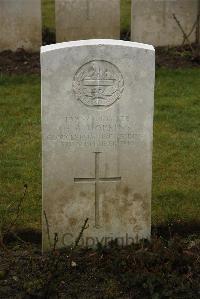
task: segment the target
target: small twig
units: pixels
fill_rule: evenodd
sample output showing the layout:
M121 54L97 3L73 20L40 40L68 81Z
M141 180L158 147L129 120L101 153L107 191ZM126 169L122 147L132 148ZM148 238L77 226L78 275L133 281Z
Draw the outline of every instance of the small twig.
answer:
M4 250L8 255L10 252L4 243L2 237L0 237L0 248Z
M53 251L55 251L57 243L58 243L58 233L55 233L54 236L54 240Z
M199 15L197 18L197 19L193 25L191 30L187 36L188 39L194 30L196 26L197 27L199 19ZM185 40L185 36L182 44L183 45L184 45L186 38Z
M196 42L198 46L200 42L200 14L198 16L197 23L196 38Z
M130 40L130 31L129 29L126 33L124 40L126 41Z
M56 280L58 270L58 266L62 258L62 254L57 253L55 252L57 243L58 243L58 233L55 233L54 236L54 241L53 248L52 248L51 243L49 226L48 219L45 210L43 211L46 223L48 239L49 240L50 248L54 249L53 250L53 256L52 254L53 263L53 269L51 269L50 275L45 284L43 289L44 291L44 298L50 298L50 295L52 292L53 281ZM87 218L84 222L83 226L76 240L74 245L71 250L71 252L68 257L67 255L69 267L71 267L72 261L72 256L74 251L78 245L83 234L84 230L88 228L87 224L89 219Z
M194 54L194 50L192 46L191 45L190 41L188 37L180 23L180 22L177 18L175 14L173 14L173 18L174 18L182 33L184 38L184 43L186 39L187 40L193 54Z
M196 42L199 47L200 42L200 0L198 0L198 15L197 19L196 34ZM198 52L200 52L199 48L198 46Z
M83 226L82 227L80 232L76 240L75 239L75 243L73 247L72 248L73 251L78 245L83 234L84 230L86 230L89 226L88 227L87 223L89 219L90 218L86 218L86 219Z
M4 233L4 236L8 234L11 230L15 224L17 220L19 217L20 212L22 204L23 201L26 195L28 186L27 185L26 183L24 186L24 191L22 196L21 199L20 199L18 204L17 207L16 215L14 219L10 224Z
M52 248L51 240L50 235L49 225L47 216L45 210L43 211L44 215L46 224L47 230L48 239L50 248Z
M56 277L58 269L58 266L60 261L62 257L62 256L60 253L57 257L57 255L53 255L54 262L53 263L53 269L52 269L50 277L46 285L44 295L45 293L45 298L49 298L50 293L52 289L47 286L52 285L52 283ZM71 266L72 256L73 253L75 249L78 245L84 230L88 228L87 223L89 219L87 218L84 223L83 227L82 227L80 232L75 242L75 245L72 247L70 255L68 257L69 263L69 267ZM59 234L55 233L54 238L54 250L55 252L55 248L58 241L58 235ZM47 219L46 215L45 218L46 219Z
M15 232L11 232L11 233L16 239L24 244L25 244L29 243L25 241L18 236Z

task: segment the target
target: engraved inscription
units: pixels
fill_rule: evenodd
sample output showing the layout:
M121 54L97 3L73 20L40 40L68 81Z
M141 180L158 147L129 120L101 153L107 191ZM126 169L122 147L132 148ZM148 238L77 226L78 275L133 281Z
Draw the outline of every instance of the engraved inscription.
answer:
M106 61L100 60L96 60L87 63L80 68L77 72L74 77L73 84L73 88L75 97L88 107L93 107L97 109L109 106L111 105L121 97L124 87L124 81L121 73L117 67L111 63Z
M139 130L134 122L130 118L128 115L118 115L116 118L109 114L105 116L100 115L98 116L87 115L83 116L84 115L71 114L73 115L68 115L63 119L63 123L46 136L48 140L60 143L66 148L72 148L77 146L82 148L89 147L94 149L98 147L105 148L105 147L114 148L125 145L133 146L137 139L137 142L142 139L144 134Z
M117 177L101 178L99 173L100 163L99 165L100 152L95 152L95 177L93 178L74 178L74 182L77 183L90 183L94 182L95 184L95 226L96 228L100 228L100 219L99 202L99 187L100 183L105 182L112 182L121 181L121 177Z

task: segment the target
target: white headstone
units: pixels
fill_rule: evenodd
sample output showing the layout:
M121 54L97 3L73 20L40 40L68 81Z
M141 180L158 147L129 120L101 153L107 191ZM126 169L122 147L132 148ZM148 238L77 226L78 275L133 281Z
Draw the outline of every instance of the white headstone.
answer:
M184 31L188 38L185 42L188 43L188 40L191 42L195 42L196 35L196 31L193 26L197 20L198 10L198 0L132 0L132 21L131 40L133 41L153 44L155 46L174 46L181 45L184 39L183 34L176 21L173 16L174 14Z
M15 51L19 48L23 48L29 51L38 51L42 43L41 13L41 0L0 0L0 51L7 50L11 50Z
M152 142L154 95L154 76L155 60L153 47L149 45L113 40L90 40L64 43L42 47L41 52L42 84L42 127L43 149L43 211L45 215L43 225L43 250L49 249L49 236L53 243L54 234L58 234L59 246L69 245L75 241L87 217L89 226L84 232L79 245L93 246L99 242L105 245L112 239L119 238L120 242L124 245L142 238L149 238L151 226L151 192L152 170Z
M83 39L98 38L111 38L120 39L120 0L55 0L56 22L56 38L57 42L70 41Z

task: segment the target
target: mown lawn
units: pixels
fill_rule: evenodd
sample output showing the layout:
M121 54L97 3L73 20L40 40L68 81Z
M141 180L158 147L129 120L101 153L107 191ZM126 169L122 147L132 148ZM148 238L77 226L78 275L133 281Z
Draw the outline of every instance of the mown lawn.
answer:
M155 108L154 135L153 179L152 214L153 224L175 220L188 221L200 219L200 120L200 70L196 69L170 70L166 69L158 69L156 79ZM5 211L10 203L19 201L23 193L23 185L28 184L28 190L23 205L23 213L20 219L20 226L28 228L41 228L41 141L40 118L40 77L36 75L10 77L3 75L0 78L0 113L1 125L0 129L1 135L0 142L0 174L1 178L0 185L1 194L0 203L0 218L5 215Z
M41 199L41 164L40 119L40 80L39 76L27 76L15 76L11 77L3 76L0 77L0 109L1 129L0 164L0 188L1 192L0 205L0 220L4 213L8 204L19 201L23 193L24 185L28 184L28 191L23 206L24 215L21 215L25 226L40 227ZM12 210L8 218L12 215Z
M200 69L170 70L161 69L157 72L156 85L155 110L154 125L154 148L153 171L153 222L170 221L171 219L182 220L200 219L200 125Z

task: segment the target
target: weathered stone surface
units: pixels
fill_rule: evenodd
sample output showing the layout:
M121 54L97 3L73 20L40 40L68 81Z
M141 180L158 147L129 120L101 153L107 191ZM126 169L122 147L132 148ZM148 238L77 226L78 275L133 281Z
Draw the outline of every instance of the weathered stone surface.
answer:
M131 40L133 41L153 44L155 46L172 46L181 45L183 41L183 34L181 30L173 17L174 13L186 34L189 35L197 18L198 10L198 0L132 0L132 21ZM189 37L190 42L195 42L196 30L193 30Z
M80 245L94 246L98 241L105 244L113 238L119 238L119 243L127 244L134 240L150 237L151 217L152 146L153 109L154 105L154 73L155 63L154 50L152 46L137 43L109 40L91 40L71 42L41 47L42 87L42 125L43 147L43 210L46 214L51 240L54 238L54 234L58 233L59 246L70 245L77 237L87 217L89 226L84 232ZM44 217L43 226L43 247L45 251L49 246L46 221Z
M120 0L55 0L56 22L56 38L57 42L80 40L80 39L103 38L112 38L119 39L120 35Z
M7 50L11 50L15 51L19 48L23 48L29 51L38 51L42 43L41 12L41 0L0 0L0 51Z

